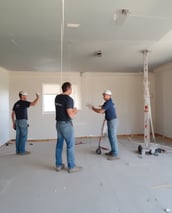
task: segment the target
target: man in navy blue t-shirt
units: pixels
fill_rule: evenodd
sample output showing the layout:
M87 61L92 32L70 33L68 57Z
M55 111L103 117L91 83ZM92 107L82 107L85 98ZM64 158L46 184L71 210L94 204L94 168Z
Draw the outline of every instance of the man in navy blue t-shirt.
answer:
M37 103L39 98L39 94L36 94L36 96L35 100L31 102L29 101L27 101L27 93L23 91L21 91L20 90L19 95L20 100L19 100L15 103L13 107L11 116L12 118L13 127L16 131L16 154L25 155L23 154L27 154L31 153L27 151L26 152L25 147L27 139L28 129L28 122L27 124L28 117L27 108L31 106L33 106Z
M107 91L103 92L103 97L105 101L101 108L96 108L93 106L89 106L92 110L98 113L105 113L105 119L107 120L108 136L111 147L111 151L108 153L105 154L108 155L107 159L110 160L112 160L119 159L118 154L118 148L117 131L118 120L117 118L115 106L111 98L112 93L111 92L110 90L105 90Z
M62 156L64 140L65 140L67 147L66 149L68 167L68 171L69 173L76 172L80 171L82 167L76 166L75 161L74 147L75 145L74 134L74 130L72 122L72 118L77 114L77 110L74 106L74 102L70 95L72 92L72 86L70 82L64 82L62 86L62 91L63 93L56 96L55 100L56 118L57 141L56 147L56 151L55 155L56 159L56 171L60 171L65 168L65 166L62 161Z

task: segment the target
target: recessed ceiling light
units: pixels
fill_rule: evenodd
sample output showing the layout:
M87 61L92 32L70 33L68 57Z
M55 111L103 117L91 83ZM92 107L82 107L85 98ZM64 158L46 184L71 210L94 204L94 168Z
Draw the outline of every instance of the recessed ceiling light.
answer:
M69 28L76 28L80 27L80 24L78 24L68 23L67 26Z
M120 19L125 18L128 16L129 16L130 12L129 9L121 9L119 10L118 10L114 13L113 20L116 21Z

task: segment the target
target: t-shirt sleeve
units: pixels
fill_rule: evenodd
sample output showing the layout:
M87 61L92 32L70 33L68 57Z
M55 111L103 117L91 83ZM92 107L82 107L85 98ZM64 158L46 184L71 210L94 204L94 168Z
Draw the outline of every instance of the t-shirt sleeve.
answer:
M25 101L25 107L28 107L26 108L30 107L31 102L27 101Z
M74 102L72 98L70 97L67 102L66 105L66 107L67 109L75 107L74 106Z
M106 102L102 105L102 109L106 110L105 111L109 108L109 104Z

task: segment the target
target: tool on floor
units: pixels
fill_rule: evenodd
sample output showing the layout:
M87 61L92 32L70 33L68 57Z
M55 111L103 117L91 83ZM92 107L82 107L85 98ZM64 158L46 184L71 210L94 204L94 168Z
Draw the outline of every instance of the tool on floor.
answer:
M100 145L101 143L101 142L103 135L104 128L106 120L104 119L102 124L100 136L99 135L98 148L96 149L96 153L100 155L102 152L101 150L104 149L102 150L107 150L109 149Z
M86 144L85 142L79 141L81 142L76 142L75 145Z

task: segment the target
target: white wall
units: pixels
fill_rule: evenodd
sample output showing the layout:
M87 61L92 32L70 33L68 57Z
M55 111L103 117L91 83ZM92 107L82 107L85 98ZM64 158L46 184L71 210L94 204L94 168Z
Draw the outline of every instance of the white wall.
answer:
M9 141L9 72L6 70L2 68L0 68L0 103L1 101L0 106L0 145L1 145Z
M103 119L103 115L97 114L89 110L86 106L87 103L91 103L97 106L103 103L102 92L107 89L112 90L113 95L112 97L116 105L119 121L118 134L138 134L143 133L143 73L133 74L105 73L81 73L76 72L72 73L63 73L63 77L62 81L70 81L74 84L79 84L81 90L82 108L74 119L75 131L75 136L96 136L100 134L100 130ZM13 72L10 73L10 109L16 100L18 100L18 92L21 90L27 90L29 94L28 100L33 100L37 91L41 92L42 88L42 83L60 83L60 77L59 73L31 72ZM46 115L42 113L42 100L36 106L29 109L29 121L30 125L29 132L29 138L38 139L47 139L56 138L55 121L55 114L50 114ZM151 92L153 98L154 96L154 80L152 74L150 75L151 83ZM11 130L10 135L11 138L15 138L14 131ZM152 101L154 106L154 97Z
M167 65L160 67L154 71L155 80L156 102L156 132L170 138L172 138L172 92L172 64L167 64Z
M143 103L143 73L132 74L128 73L123 74L115 73L89 73L85 74L84 83L83 96L85 100L92 103L97 106L103 103L102 95L102 91L108 89L112 90L112 97L116 105L119 122L118 134L139 134L143 133L143 115L144 117L143 108L144 108ZM97 118L101 116L92 112L88 117L88 111L85 115L84 121L89 119L89 124L92 123L95 125L89 127L90 132L92 128L96 132L95 127L100 132L100 120L99 123ZM154 80L152 74L150 75L151 85L151 93L153 97L154 91ZM154 97L152 100L152 108L154 108ZM103 115L101 119L103 119Z

